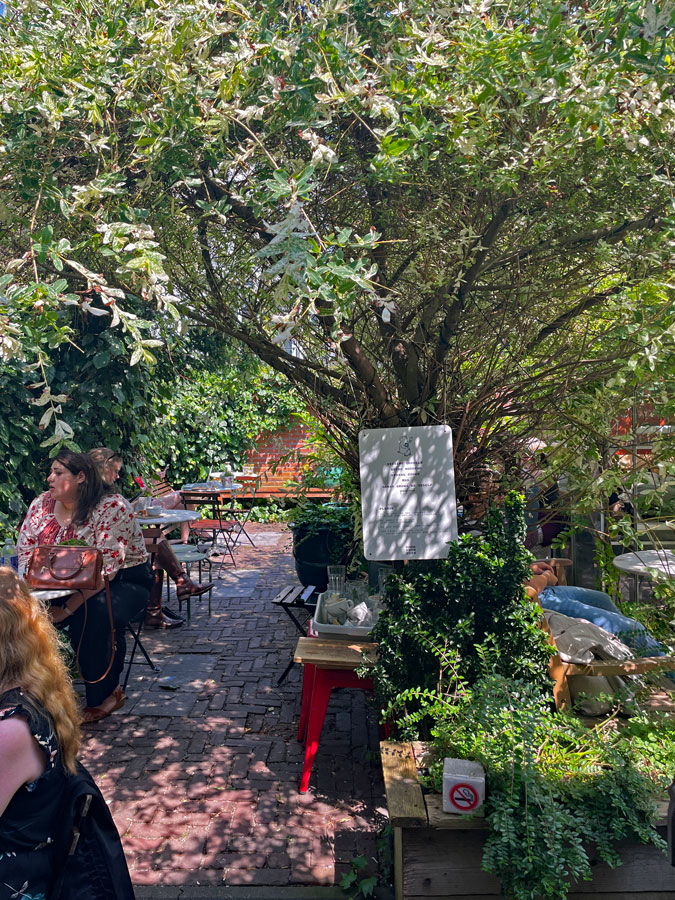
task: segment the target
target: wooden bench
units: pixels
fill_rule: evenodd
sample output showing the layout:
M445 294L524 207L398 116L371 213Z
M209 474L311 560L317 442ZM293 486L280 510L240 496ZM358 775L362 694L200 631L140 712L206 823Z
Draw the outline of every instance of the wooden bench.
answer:
M300 497L304 498L329 501L333 498L334 492L328 490L317 488L300 489L297 485L291 485L261 481L255 488L255 499L271 499L296 502ZM237 494L237 500L252 499L254 492L252 486L244 484Z
M174 493L174 489L166 479L164 479L157 481L153 480L150 486L151 497L155 499L160 499L170 494Z
M316 589L314 585L303 586L290 584L286 586L273 598L272 603L282 608L292 621L301 635L306 637L307 629L307 622L316 609L316 602L309 602ZM307 619L301 624L294 613L297 609L308 613Z
M577 664L563 661L559 653L555 640L542 609L541 627L545 631L554 651L549 662L549 673L554 682L553 693L557 709L571 709L572 703L568 678L576 676L623 676L675 670L675 656L636 657L625 660L597 660L589 664ZM559 584L565 584L564 567L570 564L569 560L546 559L555 569ZM534 576L528 586L528 593L539 602L538 596L546 585L542 582L543 576ZM665 701L663 706L660 695L656 701L662 708L670 710L674 706Z

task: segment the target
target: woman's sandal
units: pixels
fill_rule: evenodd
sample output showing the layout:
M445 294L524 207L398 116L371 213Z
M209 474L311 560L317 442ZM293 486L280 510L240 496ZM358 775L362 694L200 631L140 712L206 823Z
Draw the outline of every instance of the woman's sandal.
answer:
M109 709L105 709L100 706L96 707L85 707L82 712L81 720L81 724L90 724L101 720L122 707L126 701L126 696L119 685L115 689L110 696L115 697L115 704Z

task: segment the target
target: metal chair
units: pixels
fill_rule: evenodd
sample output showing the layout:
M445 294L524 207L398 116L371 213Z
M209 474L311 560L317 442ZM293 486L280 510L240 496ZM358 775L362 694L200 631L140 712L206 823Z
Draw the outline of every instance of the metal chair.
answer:
M173 551L178 561L185 566L188 577L191 577L191 568L194 563L198 563L198 577L200 584L202 581L202 563L207 563L209 570L209 581L212 581L212 575L213 563L207 552L203 552L198 546L185 544L174 546ZM191 597L189 594L185 600L187 607L187 623L190 624L191 618ZM208 590L208 613L211 617L212 609L212 597L213 589ZM167 578L166 588L168 605L170 598L170 579ZM183 600L176 592L179 610L181 613ZM201 601L201 597L197 598Z
M133 640L133 645L130 654L122 689L125 693L126 690L132 666L137 649L139 649L144 657L147 664L153 672L160 672L161 668L154 664L142 643L140 636L145 617L145 608L142 612L128 622L126 627L132 636Z
M233 567L237 566L233 552L234 544L231 534L235 523L228 515L230 510L228 505L223 504L223 491L183 490L181 496L185 507L210 506L211 518L203 518L190 522L190 533L199 538L200 536L210 538L211 556L218 547L218 538L222 537L225 550L231 558ZM224 565L225 557L223 557L219 569Z
M237 480L240 485L250 491L250 506L245 509L236 509L237 497L237 492L233 492L228 514L234 519L234 526L232 530L233 542L236 546L242 535L248 540L252 547L256 548L255 544L245 527L250 518L253 509L258 481L258 477L242 474L237 476Z

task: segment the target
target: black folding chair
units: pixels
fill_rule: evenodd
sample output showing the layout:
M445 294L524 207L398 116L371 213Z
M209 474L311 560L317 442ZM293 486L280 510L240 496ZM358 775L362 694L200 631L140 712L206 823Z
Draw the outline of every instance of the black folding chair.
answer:
M125 693L137 649L140 650L147 664L153 672L161 672L160 667L156 666L151 659L142 642L140 636L145 617L145 608L141 613L129 621L126 627L133 639L133 644L130 653L122 689Z

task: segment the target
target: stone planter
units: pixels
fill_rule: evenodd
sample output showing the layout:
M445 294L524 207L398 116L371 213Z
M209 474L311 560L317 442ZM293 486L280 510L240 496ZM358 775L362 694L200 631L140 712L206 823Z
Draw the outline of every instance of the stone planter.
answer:
M346 545L344 531L337 531L329 527L309 530L306 525L292 526L293 538L293 553L296 571L300 583L304 586L314 585L319 593L325 591L328 583L327 566L334 563L346 563L349 549Z

